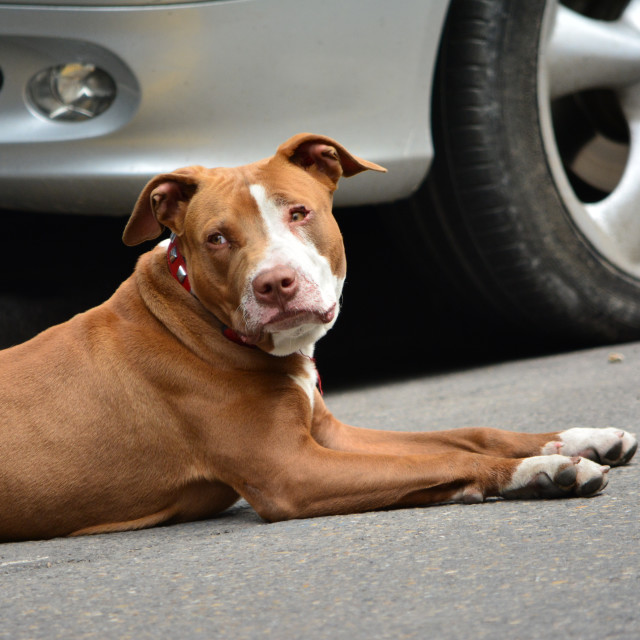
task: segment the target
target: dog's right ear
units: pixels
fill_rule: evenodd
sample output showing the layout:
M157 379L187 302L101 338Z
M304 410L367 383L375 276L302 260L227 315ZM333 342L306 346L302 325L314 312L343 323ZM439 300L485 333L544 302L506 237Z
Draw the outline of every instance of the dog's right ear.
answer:
M178 235L182 234L184 219L189 202L197 189L201 172L205 171L204 167L194 166L177 170L173 172L156 176L145 186L138 199L123 234L123 240L126 245L131 246L156 238L161 234L163 225Z

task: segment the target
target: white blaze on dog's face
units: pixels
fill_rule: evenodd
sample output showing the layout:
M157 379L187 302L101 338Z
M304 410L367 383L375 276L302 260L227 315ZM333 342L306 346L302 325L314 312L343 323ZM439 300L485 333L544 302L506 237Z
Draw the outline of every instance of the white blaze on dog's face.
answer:
M332 193L317 180L295 166L287 165L277 173L263 163L238 170L216 169L209 171L191 200L180 240L181 251L185 255L192 291L204 306L239 335L242 340L275 355L286 355L299 351L311 357L315 343L335 324L339 309L339 301L346 272L346 261L341 234L332 213Z
M300 350L307 355L312 355L314 343L326 333L335 323L339 310L339 301L344 281L344 264L331 265L327 256L321 254L313 239L319 233L324 234L324 244L332 240L342 249L342 241L336 225L323 224L318 218L331 213L311 210L305 203L293 203L280 196L269 197L263 185L253 184L249 189L259 210L267 241L261 258L247 278L241 303L244 319L249 333L262 332L270 334L273 342L273 355L284 355ZM282 296L273 295L265 301L256 283L264 276L268 285L270 279L295 278L295 292Z

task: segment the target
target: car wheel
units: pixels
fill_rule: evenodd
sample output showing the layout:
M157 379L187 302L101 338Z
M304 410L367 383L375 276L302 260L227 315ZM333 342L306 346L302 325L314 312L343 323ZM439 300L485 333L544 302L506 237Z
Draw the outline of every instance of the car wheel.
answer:
M552 334L592 343L629 340L640 336L640 0L567 0L561 5L555 1L453 0L443 37L434 87L433 123L435 162L427 181L410 203L423 260L436 258L463 297L475 295L505 317Z

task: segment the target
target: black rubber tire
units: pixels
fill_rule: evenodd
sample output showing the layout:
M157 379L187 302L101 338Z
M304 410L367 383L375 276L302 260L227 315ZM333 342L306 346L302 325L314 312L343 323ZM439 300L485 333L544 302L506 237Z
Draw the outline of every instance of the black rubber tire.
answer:
M591 245L572 222L548 167L540 131L537 89L537 60L545 0L453 0L444 32L434 86L433 127L436 159L426 183L410 203L415 229L413 248L424 263L435 259L457 288L459 296L479 299L479 306L489 305L509 321L558 338L594 344L630 340L640 337L640 282L609 264Z

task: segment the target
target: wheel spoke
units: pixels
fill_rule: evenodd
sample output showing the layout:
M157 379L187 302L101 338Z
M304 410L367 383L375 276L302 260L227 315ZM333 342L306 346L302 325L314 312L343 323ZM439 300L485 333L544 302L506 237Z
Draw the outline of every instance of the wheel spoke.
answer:
M585 205L587 212L591 218L617 246L619 251L627 261L635 265L640 265L640 181L638 177L638 167L640 167L640 121L630 122L630 147L628 160L625 171L618 185L610 195L597 203Z
M634 25L636 16L640 13L638 3L634 1L630 6L628 15L615 22L606 22L587 18L561 5L558 6L553 29L545 51L543 60L548 78L550 94L553 98L591 88L620 88L640 81L640 32Z
M631 0L628 4L623 13L621 17L621 20L634 27L635 29L640 30L640 0Z

